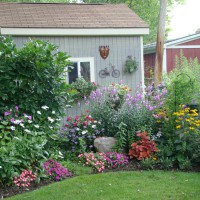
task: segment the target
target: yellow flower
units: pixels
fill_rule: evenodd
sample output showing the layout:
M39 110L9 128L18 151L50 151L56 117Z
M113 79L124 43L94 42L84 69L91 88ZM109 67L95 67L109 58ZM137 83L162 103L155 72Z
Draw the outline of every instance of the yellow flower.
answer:
M154 156L153 159L155 161L158 159Z
M194 127L189 127L190 130L194 130Z
M178 129L181 128L181 125L179 125L175 127Z

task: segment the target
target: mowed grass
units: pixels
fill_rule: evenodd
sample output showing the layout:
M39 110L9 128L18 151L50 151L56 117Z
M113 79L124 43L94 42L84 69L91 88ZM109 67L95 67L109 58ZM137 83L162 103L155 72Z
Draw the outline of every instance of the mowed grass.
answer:
M200 200L200 173L169 172L159 171L138 171L136 172L117 172L80 176L69 179L46 186L35 191L29 192L9 198L9 200L138 200L185 200Z

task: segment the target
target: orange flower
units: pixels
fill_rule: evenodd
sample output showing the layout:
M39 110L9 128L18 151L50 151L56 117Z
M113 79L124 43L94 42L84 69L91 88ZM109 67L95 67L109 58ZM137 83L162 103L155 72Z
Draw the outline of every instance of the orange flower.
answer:
M86 112L89 113L90 112L87 108Z

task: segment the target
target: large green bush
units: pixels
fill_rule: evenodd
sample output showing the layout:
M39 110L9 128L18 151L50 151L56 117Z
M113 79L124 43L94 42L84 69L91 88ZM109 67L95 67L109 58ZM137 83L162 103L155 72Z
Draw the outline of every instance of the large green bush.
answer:
M32 40L24 45L21 49L16 48L14 41L8 37L0 37L0 107L1 113L5 108L9 109L17 105L20 105L20 108L28 113L36 113L41 107L45 105L52 109L47 110L47 112L51 112L53 110L60 113L64 110L64 107L68 104L70 95L69 94L68 86L64 80L64 74L66 67L69 63L67 54L62 52L58 52L57 47L51 43L39 40Z
M176 59L176 68L163 78L168 91L166 101L166 107L172 111L173 112L177 110L178 110L178 106L182 104L186 105L187 104L200 104L200 64L199 64L197 59L192 60L192 59L188 61L186 57L184 57L182 53L180 57Z

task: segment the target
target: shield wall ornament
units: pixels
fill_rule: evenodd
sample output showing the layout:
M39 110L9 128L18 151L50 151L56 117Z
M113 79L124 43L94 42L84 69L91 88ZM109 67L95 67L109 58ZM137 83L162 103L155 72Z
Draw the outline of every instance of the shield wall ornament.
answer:
M99 51L102 58L105 59L108 57L109 53L109 46L99 46Z

